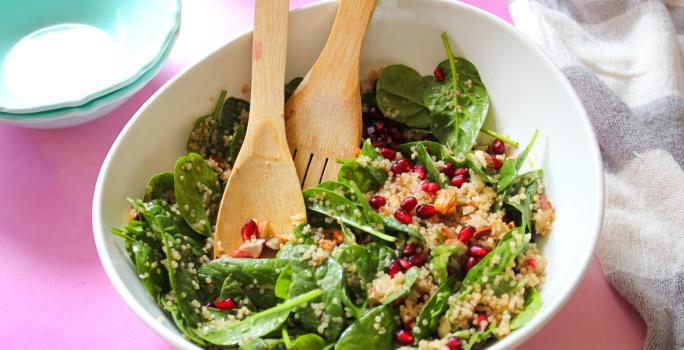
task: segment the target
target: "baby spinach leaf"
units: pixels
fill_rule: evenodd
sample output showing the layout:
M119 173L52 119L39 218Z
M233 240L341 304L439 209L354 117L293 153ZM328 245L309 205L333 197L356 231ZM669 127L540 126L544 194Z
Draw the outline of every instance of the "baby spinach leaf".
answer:
M219 122L219 126L225 130L231 130L235 124L241 123L245 115L250 111L250 103L245 100L233 97L228 97L225 101L220 109L214 109L214 116ZM221 118L217 118L219 114Z
M373 235L381 239L392 242L396 241L396 237L388 235L381 231L383 227L379 227L368 222L363 213L360 209L356 207L356 204L344 196L336 192L317 187L304 189L303 194L305 202L308 209L333 218L345 224Z
M230 141L227 147L228 151L226 156L226 160L232 163L235 161L243 143L246 133L246 124L238 124L234 129L232 134L230 138Z
M289 261L281 259L252 259L222 258L210 261L199 268L199 276L202 281L212 281L204 286L206 290L213 297L219 296L219 291L222 298L247 296L258 308L264 308L272 306L278 302L275 293L275 285L280 273L287 267Z
M532 212L533 198L537 193L537 189L541 180L542 172L541 170L534 170L516 177L512 182L512 184L508 191L511 195L504 194L504 203L513 208L520 213L521 221L521 226L528 232L532 232L533 225L531 216ZM524 198L517 197L517 200L512 200L512 197L520 194L524 192Z
M510 325L510 329L513 330L520 328L528 322L538 313L542 306L542 301L541 297L538 292L535 288L528 288L525 293L525 301L523 309L512 319Z
M155 300L160 294L167 291L169 287L168 274L163 263L165 258L163 253L158 246L154 247L143 241L131 241L131 251L133 254L133 260L139 277L143 285Z
M387 246L372 242L366 245L352 244L343 244L333 251L333 256L341 265L348 264L354 267L353 272L345 272L346 274L353 273L359 281L361 285L361 289L365 292L375 278L378 273L385 270L395 256L394 250ZM349 279L356 279L354 278L346 278Z
M202 345L206 344L203 339L197 336L194 330L194 328L187 324L187 321L185 320L178 304L170 301L164 300L162 296L158 302L167 313L171 315L172 321L173 319L175 325L184 336L186 338L197 344Z
M396 323L394 319L396 315L396 311L391 306L383 305L372 309L365 315L350 325L341 335L335 346L336 350L381 349L391 349L393 344L393 334L396 328Z
M432 123L432 118L428 109L423 101L423 79L418 72L411 68L400 64L388 66L384 68L378 80L377 85L376 100L379 108L387 118L392 119L413 128L429 128Z
M446 176L441 173L438 169L431 157L428 153L425 146L422 142L418 142L415 149L417 156L418 163L424 166L426 169L428 180L439 184L441 188L447 187L448 182Z
M404 281L400 289L392 293L384 298L382 302L385 305L387 305L398 299L407 295L420 274L420 269L414 266L408 269L404 274Z
M381 157L375 148L371 144L369 140L365 140L359 155L356 159L337 161L342 165L338 174L338 181L344 183L355 182L359 188L364 193L381 187L386 181L388 176L387 172L383 169L373 166L373 161Z
M240 350L274 350L279 349L283 341L279 339L268 339L254 338L247 341L240 346Z
M432 274L438 284L444 283L448 277L448 271L447 269L450 257L455 256L461 256L467 252L467 247L463 244L459 242L458 244L448 245L440 245L431 250L432 258L428 264L428 267Z
M524 164L524 162L527 157L539 134L538 130L535 130L531 140L522 152L515 158L509 158L505 160L502 167L499 172L501 178L500 179L497 185L497 192L502 193L511 183L513 181Z
M459 280L459 275L451 275L446 281L442 283L438 289L430 298L424 306L417 318L412 331L416 340L426 339L434 333L438 326L440 319L447 309L448 305L448 300L453 291L454 283Z
M426 152L430 155L435 157L438 160L455 164L457 166L461 166L463 163L463 161L457 161L454 157L453 153L450 149L443 145L439 143L430 141L418 141L401 144L397 147L397 151L401 152L404 156L408 156L412 153L412 149L417 149L420 143L426 148Z
M201 325L197 331L197 335L210 343L218 345L235 345L243 343L254 338L259 338L276 330L286 321L292 311L302 304L306 303L320 296L322 290L316 289L307 293L297 296L271 308L265 310L251 315L241 321L231 324L227 326L220 322L206 322Z
M145 189L144 201L148 202L154 199L159 199L167 201L169 203L175 203L174 182L174 175L169 172L164 172L155 175L150 179Z
M213 231L211 223L215 221L222 194L221 187L215 173L207 164L201 156L195 153L191 153L185 156L180 157L176 163L174 176L175 188L175 193L178 209L185 220L190 227L197 232L206 236L211 236Z
M277 278L274 291L275 291L275 295L279 298L283 299L287 299L289 291L290 286L292 283L292 269L289 263L285 268L283 268Z
M463 350L469 350L473 349L476 345L480 344L488 340L491 336L491 334L496 325L492 324L484 331L477 331L473 334L469 336L468 340L463 346Z
M408 234L408 235L417 239L422 242L425 242L425 237L416 229L412 227L402 223L397 220L392 216L383 217L383 222L386 229L390 231L402 232Z
M524 162L539 135L539 130L535 130L535 131L530 141L523 151L516 157L516 171L519 171L524 164Z
M323 349L327 344L326 340L316 334L310 333L309 334L305 334L298 337L296 339L292 345L291 350L318 350Z
M285 103L287 102L292 95L303 80L303 78L301 77L295 77L285 85L285 95L284 93L285 99Z
M344 236L344 242L347 243L356 243L356 237L352 231L348 228L348 226L341 222L339 224Z

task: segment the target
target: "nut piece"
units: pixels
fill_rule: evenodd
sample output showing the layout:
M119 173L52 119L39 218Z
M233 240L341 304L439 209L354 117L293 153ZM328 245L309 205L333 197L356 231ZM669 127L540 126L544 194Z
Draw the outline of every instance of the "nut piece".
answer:
M258 238L265 239L269 239L273 237L274 236L274 232L271 224L270 221L266 220L261 220L257 222L258 232Z
M481 163L484 168L487 169L493 168L493 163L491 155L485 152L480 150L476 150L474 153L475 158L477 159L479 163Z
M452 187L447 187L445 190L441 191L434 202L434 206L438 213L443 216L452 215L456 215L457 192L456 188Z
M322 239L318 241L318 243L319 247L327 251L331 251L335 248L336 244L334 241L325 239Z

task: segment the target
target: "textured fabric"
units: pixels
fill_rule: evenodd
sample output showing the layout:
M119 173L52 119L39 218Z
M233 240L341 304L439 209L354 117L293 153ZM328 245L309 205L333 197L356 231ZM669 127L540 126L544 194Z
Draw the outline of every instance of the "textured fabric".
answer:
M684 102L682 98L682 54L684 50L684 1L590 0L512 0L510 10L515 25L540 45L563 71L577 91L594 125L606 166L606 211L597 251L604 272L611 283L638 311L646 322L648 330L645 348L650 349L684 349L684 170Z

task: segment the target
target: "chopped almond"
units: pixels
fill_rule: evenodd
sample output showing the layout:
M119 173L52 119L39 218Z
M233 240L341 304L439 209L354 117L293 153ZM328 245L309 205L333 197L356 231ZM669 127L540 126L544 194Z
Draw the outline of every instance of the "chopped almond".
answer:
M448 187L439 193L434 203L435 208L439 214L444 216L456 214L457 192L456 188L452 187Z

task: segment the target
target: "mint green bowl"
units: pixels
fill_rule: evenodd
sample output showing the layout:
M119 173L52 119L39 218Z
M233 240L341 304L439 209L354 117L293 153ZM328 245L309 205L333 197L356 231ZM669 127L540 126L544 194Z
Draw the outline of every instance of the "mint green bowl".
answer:
M180 0L63 0L57 1L23 0L19 1L3 1L0 7L0 21L3 29L0 38L0 113L16 115L19 119L24 115L84 105L88 102L133 84L157 64L176 38L180 22Z

